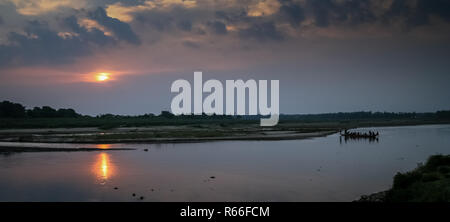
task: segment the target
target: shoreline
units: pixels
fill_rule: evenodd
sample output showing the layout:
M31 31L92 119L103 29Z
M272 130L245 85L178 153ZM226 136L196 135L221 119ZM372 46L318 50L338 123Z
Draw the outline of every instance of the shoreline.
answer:
M91 144L95 145L102 144L165 144L219 142L224 141L268 141L297 140L324 137L340 132L338 129L322 128L310 128L301 130L297 127L280 129L269 128L261 129L249 127L246 128L238 127L219 130L213 128L199 129L184 126L180 127L166 126L167 127L149 128L119 128L107 131L94 128L66 128L54 129L50 131L47 129L7 130L0 130L0 153L13 152L41 152L64 151L68 152L85 151L126 150L133 150L133 148L91 148L83 147L82 144ZM81 146L64 148L55 147L57 143L68 144L78 144ZM152 137L147 135L154 132L163 133L167 133L167 137ZM381 126L364 126L352 129L378 127ZM385 127L401 127L406 125L390 125ZM213 132L212 136L204 136L206 132ZM413 126L430 125L430 124L418 124ZM40 143L34 146L33 143ZM433 125L443 125L441 124L431 124ZM191 134L182 134L187 132ZM231 136L222 136L227 134ZM139 135L143 137L135 137ZM48 148L45 144L49 144Z
M353 202L379 202L383 203L414 202L449 202L448 189L450 186L450 155L435 154L428 157L427 161L423 164L419 164L416 168L405 172L397 172L393 177L393 182L390 188L384 191L374 193L367 195L363 195L358 199Z
M336 131L321 131L323 132L303 133L297 133L273 135L255 136L238 136L222 137L200 138L166 138L148 139L108 140L104 140L68 142L61 141L55 142L40 142L42 141L26 142L14 141L8 142L0 141L0 154L3 149L40 149L44 150L47 149L50 151L66 151L70 149L72 151L82 151L105 150L135 150L132 148L111 148L107 149L93 148L57 148L43 147L11 146L11 144L18 143L16 144L27 143L54 144L60 143L73 144L121 144L119 143L128 144L140 144L144 143L153 144L162 144L185 143L199 143L210 142L233 141L270 141L293 140L306 139L320 137L325 137L337 133ZM3 145L6 143L8 145Z
M112 148L108 149L94 148L59 148L39 147L16 147L0 146L0 155L6 155L14 153L33 152L82 152L103 151L119 151L130 150L134 150L136 149L130 148Z

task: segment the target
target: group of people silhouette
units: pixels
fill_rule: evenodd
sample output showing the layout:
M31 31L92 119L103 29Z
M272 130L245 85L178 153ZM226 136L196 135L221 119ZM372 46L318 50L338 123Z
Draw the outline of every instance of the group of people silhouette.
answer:
M379 132L369 131L364 133L358 132L350 132L346 129L343 134L341 130L341 136L352 138L377 138L379 136Z

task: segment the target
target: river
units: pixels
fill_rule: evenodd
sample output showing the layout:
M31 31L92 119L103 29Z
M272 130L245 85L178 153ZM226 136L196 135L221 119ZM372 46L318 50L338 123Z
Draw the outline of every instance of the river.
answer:
M410 171L433 154L450 154L450 125L427 125L419 126L367 128L380 132L379 141L359 140L341 140L338 134L317 138L298 140L268 141L229 141L198 143L160 144L52 144L58 147L102 147L106 151L76 152L35 152L0 155L0 201L352 201L363 195L385 190L391 186L393 176L398 172ZM108 148L136 148L136 150L108 151ZM15 144L22 145L48 146L48 144Z

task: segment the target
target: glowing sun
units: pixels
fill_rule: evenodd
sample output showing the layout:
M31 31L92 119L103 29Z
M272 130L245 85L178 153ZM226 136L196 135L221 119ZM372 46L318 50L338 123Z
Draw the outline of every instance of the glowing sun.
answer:
M106 81L110 79L110 73L100 73L96 74L96 77L95 77L97 81L102 82Z

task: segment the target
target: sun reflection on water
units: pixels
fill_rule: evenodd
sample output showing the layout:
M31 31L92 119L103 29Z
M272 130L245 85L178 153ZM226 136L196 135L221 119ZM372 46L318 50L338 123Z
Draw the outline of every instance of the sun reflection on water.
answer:
M98 144L97 143L96 148L101 149L110 149L111 148L111 144Z
M115 166L112 162L110 158L110 155L104 152L98 154L96 158L95 164L93 166L93 171L95 174L99 183L103 185L115 175L117 170Z

